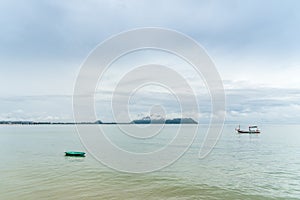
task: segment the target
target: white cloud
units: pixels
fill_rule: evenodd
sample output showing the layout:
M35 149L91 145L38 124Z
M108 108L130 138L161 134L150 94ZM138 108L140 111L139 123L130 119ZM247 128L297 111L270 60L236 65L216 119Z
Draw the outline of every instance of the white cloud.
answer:
M184 1L107 1L74 1L70 2L58 1L30 1L1 1L0 6L0 26L3 27L0 36L0 95L0 114L1 118L37 119L72 120L72 108L71 97L65 98L54 98L48 95L71 95L78 71L83 60L96 45L112 35L133 28L148 26L166 27L180 31L194 38L205 47L216 64L224 83L227 95L228 120L254 120L258 118L265 120L278 121L300 120L297 113L299 98L300 80L298 76L300 72L299 45L300 26L299 3L294 1L283 2L279 1ZM200 103L200 113L188 113L206 120L210 117L210 99L204 84L200 77L195 76L185 63L171 56L147 52L146 55L138 54L122 59L115 65L116 69L108 72L97 94L97 105L107 105L100 108L99 118L110 121L113 117L109 114L109 101L110 93L119 79L135 65L149 63L165 64L176 69L192 85ZM143 113L151 101L152 95L146 94L141 98L145 104L139 105L136 113ZM169 102L165 91L157 91L158 100L164 103ZM169 104L168 114L175 117L177 113L175 105ZM279 112L283 113L281 117L275 114Z

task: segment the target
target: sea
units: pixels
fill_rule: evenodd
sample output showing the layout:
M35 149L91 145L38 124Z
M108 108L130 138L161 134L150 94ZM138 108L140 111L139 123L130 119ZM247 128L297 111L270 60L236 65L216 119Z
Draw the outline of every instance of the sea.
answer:
M199 150L203 143L208 125L199 125L196 138L186 152L172 164L156 171L145 173L135 173L121 172L111 168L95 158L82 143L75 125L0 125L0 200L42 199L144 199L203 199L207 200L228 199L258 200L269 199L300 199L300 125L276 125L268 124L260 125L261 134L237 134L234 130L236 126L228 124L223 127L222 133L216 145L206 157L199 159ZM79 125L83 126L101 126L110 139L122 148L134 151L143 147L148 151L153 151L161 145L168 144L164 142L172 139L179 125L167 125L161 130L162 134L158 134L149 139L138 140L133 142L124 135L118 125ZM69 150L86 151L86 157L66 157L64 152ZM197 125L185 125L183 129L188 135L192 127ZM131 125L121 125L129 129ZM116 154L106 156L114 156L118 159Z

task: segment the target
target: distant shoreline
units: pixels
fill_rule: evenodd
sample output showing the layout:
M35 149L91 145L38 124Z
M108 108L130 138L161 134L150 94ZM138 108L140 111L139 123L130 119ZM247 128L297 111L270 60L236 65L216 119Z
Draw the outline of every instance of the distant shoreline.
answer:
M47 122L27 121L0 121L0 125L108 125L121 124L125 125L136 124L198 124L198 122L197 122L191 118L185 118L165 119L167 120L161 119L156 119L152 120L148 118L144 119L136 120L134 120L131 122L125 123L127 122L122 123L110 122L103 122L99 120L98 120L94 122Z

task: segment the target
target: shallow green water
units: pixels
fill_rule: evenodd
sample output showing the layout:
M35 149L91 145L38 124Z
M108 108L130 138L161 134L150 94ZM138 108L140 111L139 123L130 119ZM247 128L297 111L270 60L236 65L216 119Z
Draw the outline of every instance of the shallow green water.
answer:
M198 153L206 128L200 127L198 137L187 153L174 164L157 172L144 174L137 174L121 173L110 169L93 159L87 151L87 157L81 158L64 157L64 150L84 150L78 137L74 126L0 126L0 199L147 199L300 199L300 126L292 125L276 126L270 125L262 127L262 135L238 135L233 131L235 127L227 124L217 145L209 156L204 159L198 159ZM145 140L142 145L128 140L125 136L121 136L117 127L112 125L103 127L110 133L111 140L123 148L150 151L162 145L172 134L176 126L166 126L165 133L149 141ZM186 132L190 131L187 125Z

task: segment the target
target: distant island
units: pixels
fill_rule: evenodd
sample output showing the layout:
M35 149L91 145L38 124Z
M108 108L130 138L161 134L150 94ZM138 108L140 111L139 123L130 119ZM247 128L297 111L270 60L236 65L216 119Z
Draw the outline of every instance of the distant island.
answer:
M82 125L105 124L153 124L198 124L196 121L191 118L184 118L164 119L163 118L157 119L152 119L149 117L144 117L141 119L134 120L128 123L105 122L103 122L100 120L93 122L47 122L27 121L0 121L0 125L74 125L79 124L77 125Z
M165 119L161 118L157 119L152 119L148 116L141 119L135 120L134 120L130 123L137 124L169 124L199 124L196 121L191 118L183 118Z

